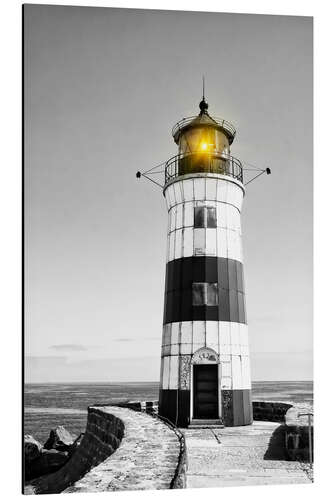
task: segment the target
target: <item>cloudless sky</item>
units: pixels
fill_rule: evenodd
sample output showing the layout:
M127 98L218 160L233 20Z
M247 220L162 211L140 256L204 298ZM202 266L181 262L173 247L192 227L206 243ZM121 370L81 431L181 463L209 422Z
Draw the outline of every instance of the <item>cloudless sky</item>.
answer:
M243 240L247 303L253 380L301 380L312 378L312 18L298 17L29 5L25 5L25 116L26 354L27 382L158 380L162 326L167 221L165 201L159 187L134 176L137 170L147 170L177 153L170 129L180 118L197 114L201 93L202 73L206 78L206 93L211 114L230 120L238 130L231 154L246 162L272 170L272 176L263 176L248 186L243 209Z

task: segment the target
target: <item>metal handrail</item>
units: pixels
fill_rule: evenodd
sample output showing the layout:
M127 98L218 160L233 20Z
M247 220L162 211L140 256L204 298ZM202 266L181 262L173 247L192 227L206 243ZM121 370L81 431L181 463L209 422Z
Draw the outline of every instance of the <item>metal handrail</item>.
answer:
M229 133L233 140L236 134L236 130L234 126L229 122L226 120L217 117L211 116L211 117L217 124L219 126L226 130ZM173 137L189 124L193 120L198 117L196 116L192 116L190 117L184 118L175 124L173 128L172 129L172 135Z
M179 176L194 173L215 173L230 176L243 183L243 170L242 163L237 158L225 153L211 153L213 152L204 153L200 152L178 154L168 160L165 164L165 183Z

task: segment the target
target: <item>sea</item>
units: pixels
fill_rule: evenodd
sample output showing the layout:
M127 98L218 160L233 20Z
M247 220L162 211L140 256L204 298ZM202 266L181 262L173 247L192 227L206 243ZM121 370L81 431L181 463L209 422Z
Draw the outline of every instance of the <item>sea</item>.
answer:
M74 435L78 435L85 430L88 406L116 404L120 402L133 401L153 401L158 399L159 382L134 382L132 383L84 383L50 384L26 384L24 390L24 434L30 434L42 443L46 441L52 428L62 425ZM252 383L252 396L254 401L274 401L291 402L302 408L313 410L313 381L263 381Z

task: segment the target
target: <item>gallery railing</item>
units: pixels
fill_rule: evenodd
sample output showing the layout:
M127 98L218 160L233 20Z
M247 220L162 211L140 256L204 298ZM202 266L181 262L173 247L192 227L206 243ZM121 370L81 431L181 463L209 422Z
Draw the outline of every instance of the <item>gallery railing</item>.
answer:
M196 152L198 153L179 154L169 159L165 165L165 183L179 176L195 173L215 173L230 176L243 183L243 168L241 162L233 156L223 153Z

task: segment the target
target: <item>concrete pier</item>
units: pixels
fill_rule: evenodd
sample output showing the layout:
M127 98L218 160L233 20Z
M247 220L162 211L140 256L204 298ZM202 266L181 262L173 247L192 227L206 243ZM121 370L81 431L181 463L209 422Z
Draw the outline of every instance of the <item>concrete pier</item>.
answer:
M238 486L280 484L290 484L311 483L310 479L300 463L286 460L283 443L284 433L279 430L281 423L256 421L250 426L203 429L182 429L186 440L188 461L187 480L187 488Z

